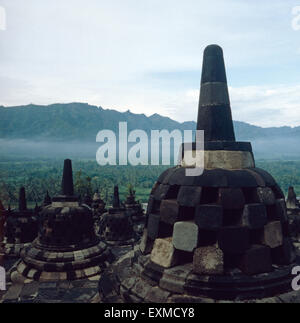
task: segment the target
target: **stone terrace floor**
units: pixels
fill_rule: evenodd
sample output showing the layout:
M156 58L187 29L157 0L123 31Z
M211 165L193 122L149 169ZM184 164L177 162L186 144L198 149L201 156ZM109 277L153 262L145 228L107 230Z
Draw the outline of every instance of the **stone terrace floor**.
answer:
M101 275L98 275L87 279L72 281L46 282L40 282L18 277L12 282L8 281L6 285L7 289L6 291L0 291L0 303L95 303L99 302L98 289L98 283ZM121 257L133 249L133 246L119 246L117 247L111 247L111 251L117 259ZM14 275L14 268L19 259L17 258L11 258L5 261L5 268L7 272L7 276Z
M26 279L26 280L20 278L14 279L14 283L11 282L7 282L7 291L0 291L0 303L99 303L98 284L100 276L98 275L88 279L73 281L47 282L39 282ZM293 291L288 293L260 300L236 301L233 303L300 303L300 292ZM116 247L111 249L117 258L124 256L126 253L125 260L127 257L127 253L133 249L132 247ZM11 259L6 262L5 266L8 273L14 271L14 265L19 259ZM207 299L203 298L203 303L232 303L232 301L216 301L212 299ZM295 243L298 256L300 256L300 243ZM120 298L115 302L123 302Z

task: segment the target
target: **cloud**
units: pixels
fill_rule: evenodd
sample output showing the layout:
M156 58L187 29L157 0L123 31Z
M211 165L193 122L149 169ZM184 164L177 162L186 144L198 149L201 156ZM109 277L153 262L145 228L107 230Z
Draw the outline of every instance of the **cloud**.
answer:
M297 104L298 94L290 80L298 79L297 70L299 63L299 34L291 28L291 9L296 3L292 0L279 0L275 2L223 0L188 0L184 1L162 0L143 1L137 0L44 0L0 0L7 13L7 30L0 33L0 105L43 104L80 101L109 108L148 114L159 113L181 121L196 119L198 95L197 90L201 73L202 56L205 46L211 43L219 43L224 49L227 70L233 75L232 92L233 114L236 119L256 124L289 125L299 124ZM277 69L280 65L281 69L273 83L283 83L282 87L269 82L266 71ZM254 83L247 78L254 70L256 75L254 79L256 87L249 87ZM272 118L266 117L272 111Z

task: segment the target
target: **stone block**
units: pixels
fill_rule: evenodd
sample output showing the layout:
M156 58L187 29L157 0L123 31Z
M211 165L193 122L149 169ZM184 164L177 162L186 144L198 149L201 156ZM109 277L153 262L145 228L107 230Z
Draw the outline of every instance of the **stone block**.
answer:
M154 242L153 240L148 237L148 233L146 228L143 233L143 235L141 239L139 247L142 253L145 255L150 253L152 249Z
M274 222L270 222L264 226L264 232L262 238L262 242L263 244L268 246L273 249L278 247L282 245L283 243L283 238L281 222L279 221L272 221Z
M145 299L146 296L152 287L152 286L148 284L143 280L139 278L136 281L135 285L132 287L131 292L135 294L137 296L143 299Z
M147 211L146 214L148 214L148 215L152 213L154 210L154 203L155 201L154 196L151 195L149 198L147 207Z
M156 189L154 192L154 198L157 200L162 200L166 198L171 187L170 185L166 185L160 184Z
M241 209L243 208L245 204L245 200L244 195L242 190L238 188L220 188L219 191L219 204L221 204L222 205L224 209L229 210Z
M222 275L224 270L224 262L223 253L221 249L220 249L216 246L207 246L205 247L201 247L196 249L194 253L193 264L193 272L198 274L205 275Z
M241 254L245 252L250 246L250 237L249 230L247 227L235 226L227 226L229 227L224 227L219 231L218 236L218 244L220 248L224 253L233 254Z
M296 257L295 249L290 239L288 238L284 238L283 240L283 244L280 246L276 248L272 249L271 253L273 262L276 264L281 265L286 265L290 264L294 262Z
M177 198L179 205L184 206L190 207L194 207L200 203L201 199L202 188L201 187L189 186L182 186L179 191Z
M173 244L176 249L184 251L191 252L197 247L198 243L198 227L195 223L191 222L178 222L174 224L173 237Z
M152 214L149 214L148 220L147 231L148 237L154 240L158 237L160 220L160 215L151 213Z
M275 201L275 196L271 188L267 187L258 187L256 190L256 194L257 200L258 202L267 205L274 205L276 200Z
M272 265L271 252L269 247L261 245L254 245L249 249L242 255L239 265L239 267L242 271L244 273L248 275L253 275L263 273L271 272L272 270Z
M223 219L223 210L221 206L217 205L199 205L196 207L195 216L195 223L198 225L199 229L210 230L217 230L222 227Z
M165 268L169 268L176 265L178 261L177 256L177 254L172 242L172 238L167 238L163 239L156 239L154 243L154 246L151 253L151 261L156 264L160 266Z
M173 292L178 293L184 293L184 289L185 281L192 268L191 263L181 266L177 266L173 268L167 269L165 269L162 277L159 282L159 286L163 289Z
M261 204L246 204L244 208L241 220L241 225L244 226L248 227L250 229L254 230L263 228L264 226L267 222L267 214L265 205Z
M180 218L180 207L177 201L178 200L172 199L174 200L163 200L161 203L160 207L160 211L161 221L162 221L169 224L174 225L174 223L178 222Z
M152 287L146 296L145 301L149 303L158 303L162 304L163 303L167 303L168 299L169 295L170 297L170 292L165 291L158 287Z
M277 199L275 203L276 207L276 219L282 222L283 223L287 221L288 219L286 205L286 203L284 199Z

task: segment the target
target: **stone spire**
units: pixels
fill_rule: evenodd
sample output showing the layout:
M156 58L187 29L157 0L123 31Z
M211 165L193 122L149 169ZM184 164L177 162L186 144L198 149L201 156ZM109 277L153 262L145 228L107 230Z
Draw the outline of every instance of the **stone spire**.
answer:
M47 190L43 203L43 207L44 206L50 205L52 201L50 195L49 196L49 191Z
M198 115L197 130L205 130L205 141L235 141L235 137L232 118L225 68L222 48L217 45L209 45L204 52L202 75L201 84L199 106Z
M115 186L114 188L113 203L113 208L120 208L119 192L119 190L118 186Z
M72 163L70 159L66 159L64 162L63 176L62 181L62 194L66 196L73 196L74 194L73 178L72 171Z
M294 187L290 186L292 187L289 187L287 201L286 200L287 208L290 209L294 209L298 208L299 203L298 202L296 196L296 194L294 190Z
M25 188L23 187L21 187L19 193L19 209L20 211L24 211L27 210L27 206L26 197Z

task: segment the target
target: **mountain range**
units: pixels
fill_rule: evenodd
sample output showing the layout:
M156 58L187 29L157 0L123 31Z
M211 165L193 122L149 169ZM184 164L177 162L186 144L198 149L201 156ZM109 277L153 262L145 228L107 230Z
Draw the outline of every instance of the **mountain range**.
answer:
M195 122L186 122L180 123L169 118L158 114L154 114L148 117L143 114L134 114L129 111L125 112L119 112L115 110L105 109L83 103L71 103L67 104L55 104L44 106L30 104L25 106L5 107L0 105L0 136L1 146L5 148L5 143L9 142L12 143L16 140L57 143L68 142L94 142L98 132L103 129L109 129L117 132L119 122L126 121L128 125L128 131L135 129L142 129L149 133L152 130L158 130L165 129L170 131L174 129L185 130L189 129L193 130L197 127ZM300 140L300 127L280 127L264 128L248 124L244 122L234 121L234 126L237 140L242 141L251 141L255 150L261 157L286 158L296 158L300 157L299 138Z

